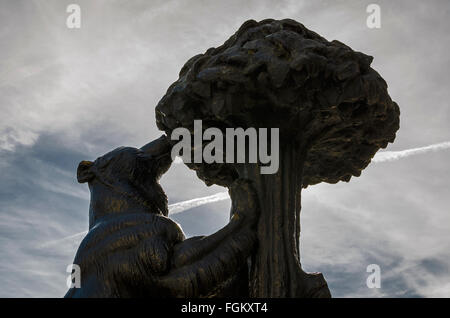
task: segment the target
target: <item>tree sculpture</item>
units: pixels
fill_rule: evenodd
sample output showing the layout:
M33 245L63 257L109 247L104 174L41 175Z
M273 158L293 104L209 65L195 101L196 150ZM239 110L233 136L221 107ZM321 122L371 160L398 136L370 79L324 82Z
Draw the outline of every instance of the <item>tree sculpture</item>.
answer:
M260 174L260 164L187 163L206 184L216 184L229 187L236 178L251 179L258 194L261 211L258 227L259 246L251 260L250 295L256 297L326 297L331 296L321 273L307 274L301 269L299 245L300 227L301 189L321 182L336 183L340 181L349 181L352 176L359 176L376 152L394 140L399 126L399 107L388 95L386 83L377 72L370 67L372 57L356 51L336 40L330 42L296 21L267 19L259 22L249 20L221 46L192 57L182 68L177 81L172 84L156 108L156 119L158 127L169 135L175 128L184 127L192 131L194 119L202 119L204 128L217 127L223 130L227 127L279 128L280 165L276 174Z

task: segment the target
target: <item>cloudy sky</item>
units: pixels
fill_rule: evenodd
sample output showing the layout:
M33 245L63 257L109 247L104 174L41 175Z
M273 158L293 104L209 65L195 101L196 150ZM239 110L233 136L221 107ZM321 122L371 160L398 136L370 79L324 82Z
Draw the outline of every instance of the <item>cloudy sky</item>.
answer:
M187 59L211 47L221 45L246 19L293 18L330 40L336 39L375 58L372 65L388 82L390 95L401 107L401 126L395 142L357 178L348 183L316 185L305 190L302 197L302 262L306 271L323 271L334 297L450 297L450 106L450 53L450 5L449 1L375 1L381 7L381 29L369 29L366 25L368 1L341 1L141 0L122 1L118 0L75 1L55 0L0 0L0 287L0 297L61 297L66 291L66 265L71 264L82 235L74 235L87 230L89 195L87 186L76 183L75 174L79 160L91 160L118 146L140 146L161 135L155 125L154 108ZM210 234L227 223L230 200L219 200L173 215L188 235ZM223 192L220 186L207 187L183 164L173 166L163 178L162 183L171 204ZM66 6L75 2L81 6L81 29L66 28ZM381 289L369 289L366 285L368 264L378 264L381 269ZM402 151L436 144L440 145L412 151Z

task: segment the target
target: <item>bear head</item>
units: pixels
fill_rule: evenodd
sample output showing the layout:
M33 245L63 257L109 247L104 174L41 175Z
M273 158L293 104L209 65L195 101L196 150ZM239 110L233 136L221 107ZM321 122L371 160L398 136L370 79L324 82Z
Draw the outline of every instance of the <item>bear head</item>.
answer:
M160 177L167 171L171 164L171 145L165 135L141 148L120 147L98 158L94 161L81 161L78 167L77 174L78 182L83 183L88 182L91 195L90 216L89 220L90 228L101 218L125 212L131 210L144 210L151 213L161 214L167 216L168 212L167 197L159 184Z

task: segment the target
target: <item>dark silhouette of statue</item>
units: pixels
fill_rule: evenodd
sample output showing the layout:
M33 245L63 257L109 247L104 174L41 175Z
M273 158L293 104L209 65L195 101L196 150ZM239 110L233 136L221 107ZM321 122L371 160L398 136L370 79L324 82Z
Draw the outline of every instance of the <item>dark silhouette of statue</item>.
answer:
M295 21L267 19L259 22L249 20L221 46L210 49L189 59L180 71L179 79L171 85L156 107L157 126L169 136L175 128L184 127L192 131L194 120L202 120L204 129L215 127L223 131L228 127L279 128L280 165L277 174L260 174L260 163L186 163L207 185L214 184L231 187L235 181L244 178L251 180L255 188L261 210L257 228L258 248L252 255L250 283L250 295L256 297L331 297L326 283L321 273L305 273L301 268L299 250L301 194L302 188L322 182L335 183L342 181L348 182L352 176L359 176L376 152L394 140L399 126L399 106L389 98L386 81L370 66L373 57L355 51L339 41L329 41ZM237 199L234 192L230 194L233 202Z
M235 181L229 188L235 199L232 204L233 217L225 227L210 236L202 236L186 239L179 225L167 217L168 212L167 198L158 181L161 176L169 167L172 161L170 154L170 142L163 136L139 149L128 147L117 148L92 162L83 160L79 165L77 175L79 183L88 182L91 195L89 215L89 231L79 247L74 262L81 268L81 288L71 288L64 297L196 297L231 296L237 292L241 294L247 292L249 286L236 283L232 278L246 266L246 260L253 248L256 240L254 226L257 219L257 199L249 182L241 179Z
M213 48L188 60L181 70L177 81L171 85L156 107L157 126L169 136L174 129L183 127L193 131L194 120L202 120L203 128L215 127L223 131L227 128L279 128L279 170L273 174L261 174L261 163L186 163L207 185L216 184L227 187L232 201L231 220L224 228L209 236L185 239L181 228L167 217L167 199L157 180L169 168L171 144L165 136L139 149L119 148L99 158L94 162L82 161L78 169L78 182L88 182L91 193L89 232L79 247L74 263L81 266L81 288L68 290L67 297L201 297L228 296L277 297L331 297L328 287L322 273L305 273L301 267L299 246L301 197L302 188L322 182L335 183L350 180L352 176L359 176L376 152L394 140L399 126L399 107L388 94L386 81L370 66L373 57L355 51L339 41L329 41L295 21L267 19L259 22L249 20L221 46Z

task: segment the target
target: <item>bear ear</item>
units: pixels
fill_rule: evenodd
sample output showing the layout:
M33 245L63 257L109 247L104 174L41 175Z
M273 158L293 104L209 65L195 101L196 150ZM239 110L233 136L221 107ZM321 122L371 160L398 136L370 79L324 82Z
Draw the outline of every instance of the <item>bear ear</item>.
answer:
M93 165L93 162L89 161L81 161L79 164L77 171L77 179L79 183L83 183L88 182L93 179L95 175L94 174L91 169Z

